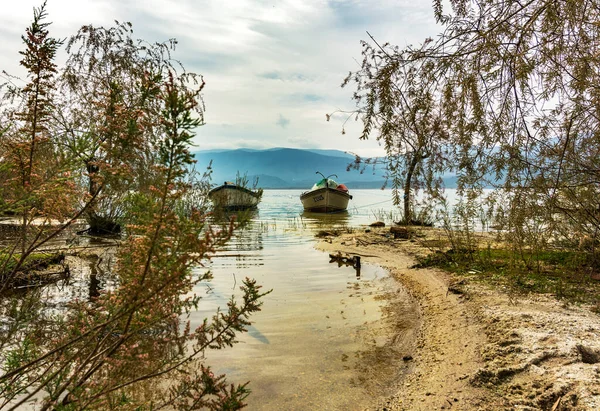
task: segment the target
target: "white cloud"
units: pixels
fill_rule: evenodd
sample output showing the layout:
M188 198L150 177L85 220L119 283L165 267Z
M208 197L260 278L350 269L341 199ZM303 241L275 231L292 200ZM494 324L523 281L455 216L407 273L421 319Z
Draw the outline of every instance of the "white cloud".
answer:
M437 33L430 2L419 2L404 0L229 0L225 2L221 0L149 0L142 2L131 0L49 0L48 7L51 35L62 38L72 34L83 24L111 25L114 20L132 22L135 36L153 42L176 38L179 42L175 56L187 69L205 75L206 125L198 130L197 143L204 148L265 148L287 145L298 147L334 148L358 152L382 152L376 141L359 141L360 122L351 121L346 126L346 134L342 136L340 123L336 121L326 122L325 113L353 108L352 89L341 89L339 85L348 71L357 69L361 60L360 40L367 38L366 30L382 41L402 45L414 43ZM40 5L42 0L22 0L4 5L0 20L0 68L13 73L18 72L19 51L22 47L20 36L32 19L32 9Z

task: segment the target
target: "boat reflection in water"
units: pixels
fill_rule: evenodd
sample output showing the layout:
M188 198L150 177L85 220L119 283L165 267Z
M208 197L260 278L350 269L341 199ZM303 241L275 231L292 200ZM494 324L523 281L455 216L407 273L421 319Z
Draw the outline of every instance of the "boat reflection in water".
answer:
M351 214L346 210L345 210L334 213L324 213L305 211L300 214L300 217L307 227L308 228L319 230L336 230L349 228L351 223Z
M213 254L212 258L219 258L222 266L226 267L245 268L255 265L262 265L262 257L259 251L263 249L263 231L260 224L259 213L257 209L248 209L234 212L221 210L213 212L213 224L218 225L228 225L233 221L235 229L230 239L224 244Z
M243 227L248 224L259 220L259 210L256 208L241 209L235 210L220 208L214 208L211 214L213 223L221 224L228 223L232 220Z

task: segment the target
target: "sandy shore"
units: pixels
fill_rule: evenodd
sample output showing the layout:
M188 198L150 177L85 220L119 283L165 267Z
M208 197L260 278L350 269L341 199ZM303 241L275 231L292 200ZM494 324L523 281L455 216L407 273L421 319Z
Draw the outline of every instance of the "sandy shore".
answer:
M600 410L600 316L588 307L566 305L549 296L517 297L475 282L469 282L439 270L410 268L415 264L417 255L427 252L416 240L392 239L388 227L359 229L354 232L322 238L317 247L331 253L352 256L359 255L363 262L378 264L387 269L408 291L417 302L419 320L414 331L404 336L402 355L407 366L404 375L392 389L397 393L373 405L374 410Z

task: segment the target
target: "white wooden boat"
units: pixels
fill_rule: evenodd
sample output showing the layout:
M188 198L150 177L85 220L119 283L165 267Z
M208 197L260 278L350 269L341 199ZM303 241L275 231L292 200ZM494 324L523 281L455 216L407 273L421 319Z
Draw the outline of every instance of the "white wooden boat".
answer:
M352 197L348 192L347 188L343 184L339 185L333 180L329 178L330 176L324 178L313 186L310 190L301 194L300 199L303 205L305 211L327 213L346 211L349 201Z
M224 184L214 188L209 191L208 195L214 206L220 208L227 210L240 210L256 208L262 197L262 188L254 191L231 182L225 182Z

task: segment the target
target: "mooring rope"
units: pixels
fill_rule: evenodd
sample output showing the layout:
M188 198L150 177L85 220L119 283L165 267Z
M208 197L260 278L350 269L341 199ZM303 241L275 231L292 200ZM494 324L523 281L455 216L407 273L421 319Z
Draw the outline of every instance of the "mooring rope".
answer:
M393 201L393 199L390 199L386 200L379 202L366 205L358 206L354 206L351 208L359 210L360 209L368 207L372 207L373 206L382 204L387 203Z

